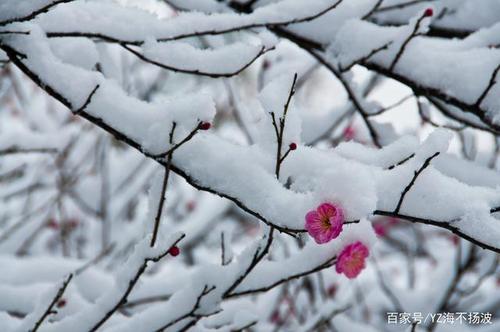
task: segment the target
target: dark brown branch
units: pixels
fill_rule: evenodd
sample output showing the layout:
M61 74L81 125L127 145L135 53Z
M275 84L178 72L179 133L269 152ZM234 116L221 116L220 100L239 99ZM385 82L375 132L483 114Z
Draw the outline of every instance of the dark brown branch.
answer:
M415 155L413 152L412 154L393 165L390 166L386 169L391 170L401 165L402 165L414 157Z
M226 261L226 256L225 239L225 233L223 232L221 232L221 240L220 238L221 246L221 265L224 266L230 263L230 261Z
M409 1L404 3L392 5L385 6L378 9L377 8L377 13L395 10L404 9L407 7L415 5L422 3L431 2L436 1L434 0L412 0L414 1Z
M200 76L205 76L213 78L230 77L240 74L242 72L255 62L258 58L271 49L267 49L263 46L257 54L245 64L239 68L231 72L223 73L207 72L201 71L197 69L184 69L164 64L158 61L153 60L147 57L143 54L135 50L131 47L124 43L119 44L125 49L136 56L143 61L164 69L180 73L197 75Z
M172 320L160 328L156 330L156 332L160 332L165 330L170 327L183 320L190 317L199 318L207 316L205 315L200 315L196 314L196 312L199 308L202 298L212 292L216 288L215 286L209 287L205 285L202 291L198 296L194 305L190 312L187 313L182 315L177 318ZM182 329L180 330L184 330L186 329Z
M463 117L458 116L451 111L442 103L436 99L431 97L427 97L430 103L441 113L446 117L451 119L462 124L464 128L467 126L483 131L488 132L496 136L500 135L500 131L492 128L487 124L482 121L481 119L477 119L480 124L474 122Z
M279 280L275 282L270 285L259 288L248 290L238 292L238 291L226 295L227 298L235 297L252 294L256 293L265 292L279 285L295 279L297 279L310 274L320 271L324 269L332 266L336 261L336 256L324 263L310 270L292 275L285 278Z
M496 124L488 117L486 112L478 106L473 104L469 104L442 91L438 89L423 86L417 82L412 81L408 78L402 75L397 74L381 66L368 62L362 64L368 69L373 70L383 75L393 79L411 88L418 95L422 95L426 97L430 100L436 100L436 98L458 108L464 112L474 114L489 128L483 129L494 133L500 133L500 126Z
M89 332L94 332L98 330L123 304L125 304L128 296L135 286L141 276L145 271L147 267L148 262L157 262L167 255L172 248L185 237L182 235L168 249L161 254L155 257L145 258L142 264L136 272L134 276L129 282L127 288L120 298L118 302L110 309L105 313L104 313L99 321L93 325Z
M157 39L158 42L165 42L207 35L217 35L258 28L267 28L281 26L285 26L312 21L329 12L334 9L343 2L343 0L339 0L332 5L331 5L315 14L301 18L297 18L288 20L278 20L273 22L259 23L252 23L225 29L215 30L207 30L181 34L170 37L160 38ZM51 32L47 33L47 37L51 38L60 37L77 37L96 38L108 42L123 44L140 46L145 42L142 40L121 40L117 38L99 33L83 32Z
M154 223L154 227L150 244L151 247L154 247L156 241L162 214L163 208L165 201L165 196L169 178L170 171L170 167L172 159L173 154L171 153L166 157L165 173L163 181L159 200L160 199ZM173 137L176 126L175 121L172 125L172 128L169 135L169 143L172 144L173 142Z
M28 35L31 33L27 31L20 31L6 30L2 30L4 31L0 31L0 35L14 34L21 35Z
M421 173L429 166L431 161L440 154L440 152L436 152L436 153L426 159L422 166L416 171L415 172L413 177L409 184L408 184L402 192L396 208L393 213L399 213L401 207L405 197L407 193L408 193L415 183L415 182Z
M464 124L460 127L455 126L451 125L442 125L438 124L432 120L432 119L424 110L422 106L422 104L418 99L418 97L416 97L416 101L418 112L423 122L427 123L437 128L446 128L458 132L463 130L467 127Z
M0 26L4 26L15 22L22 22L29 21L41 14L47 12L53 7L59 4L64 3L68 3L73 1L75 0L57 0L49 4L34 11L27 15L22 17L14 18L2 21L0 21Z
M144 297L146 298L137 299L132 301L128 301L119 308L121 309L127 309L142 305L148 304L156 302L163 302L168 300L171 296L169 295L156 295L158 296Z
M401 105L408 100L414 97L413 93L412 95L409 95L401 99L395 103L386 107L382 108L379 110L375 112L368 114L368 116L377 116L393 109Z
M164 158L169 156L173 154L174 151L193 138L198 131L200 130L200 126L203 122L199 122L197 126L183 139L178 143L174 144L170 149L165 152L155 155L152 156L155 158ZM172 142L169 144L173 144Z
M368 130L374 144L376 146L380 148L382 146L379 140L379 136L369 119L369 114L363 107L356 94L353 90L349 83L340 72L321 55L316 51L310 49L306 49L309 53L327 68L331 72L334 74L343 86L346 91L348 95L350 100L358 112L361 116Z
M0 150L0 156L2 156L14 154L33 154L31 153L38 154L36 153L43 154L55 154L59 152L58 149L54 148L25 148L11 147L6 149Z
M400 59L406 49L407 45L409 44L412 39L419 35L418 31L420 27L420 25L423 20L423 19L427 17L424 12L418 19L416 23L412 32L403 43L400 48L394 59L389 67L389 71L393 72L396 65Z
M170 169L186 180L190 185L199 190L211 193L230 200L241 209L268 225L273 227L277 230L293 236L297 233L304 232L304 229L294 229L276 225L261 214L249 208L241 201L237 198L226 193L220 192L200 183L189 175L183 170L172 164ZM376 210L373 214L390 216L407 220L413 222L427 224L447 229L461 237L485 249L500 253L500 249L481 242L462 232L456 227L452 226L450 221L439 221L398 214L393 212ZM7 54L12 62L32 80L36 84L50 95L62 103L70 109L73 109L72 104L61 94L49 85L42 81L42 79L27 67L18 57L20 54L10 47L0 42L0 46ZM147 157L152 159L165 166L165 158L156 158L143 150L140 144L102 120L86 112L82 112L80 116L109 133L119 140L142 153ZM412 85L411 81L409 85L420 93L436 95L445 100L442 93L437 90L419 88L419 85ZM380 67L376 67L376 70L391 76L395 75ZM403 77L398 76L397 80L402 81L402 83L409 82ZM460 104L461 102L450 97L452 104ZM368 66L364 64L365 66L374 68L372 65Z
M95 93L96 93L100 86L98 83L88 96L86 100L82 106L73 112L73 114L78 115L85 110L88 105L90 104Z
M457 227L452 224L457 220L445 220L443 221L423 218L397 213L391 211L375 210L372 214L383 216L398 218L404 220L415 223L419 223L423 224L430 225L448 230L462 238L484 249L487 249L500 254L500 248L495 247L491 245L484 243L464 233Z
M387 50L389 47L393 42L391 41L381 46L370 51L367 55L362 57L362 58L355 60L351 63L345 67L342 67L338 69L342 72L344 72L350 70L354 66L362 62L364 62L368 60L373 56L378 53L384 50Z
M276 121L274 113L272 113L272 119L274 128L276 133L277 145L277 151L275 173L278 180L279 178L281 165L286 156L290 152L290 148L283 158L281 157L285 126L287 113L289 108L290 104L292 98L295 93L295 86L297 82L297 77L299 76L295 73L288 97L284 106L283 115L279 119L279 129Z
M273 241L273 237L274 227L271 226L267 235L267 240L263 250L259 244L254 254L254 256L251 262L244 273L239 276L233 283L223 294L223 298L229 298L233 292L244 280L248 275L257 265L268 253L270 248Z
M237 332L250 331L248 330L259 322L257 321L253 321L239 328L229 330L231 331L229 332Z
M384 0L378 0L377 2L372 8L369 12L362 17L362 20L366 20L368 18L373 14L379 9L381 5Z
M486 116L487 112L476 105L467 103L445 92L435 88L426 86L414 81L407 77L396 73L378 64L368 61L362 61L360 64L366 68L392 79L396 80L412 89L418 95L426 96L430 101L438 99L457 108L466 113L470 113L478 117L485 125L485 128L464 119L460 119L448 112L447 116L478 129L490 132L496 135L500 135L500 126L496 124ZM311 39L299 35L282 28L278 27L270 29L278 35L289 40L306 51L312 54L318 51L323 51L323 45ZM326 66L325 61L320 62Z
M322 140L330 137L331 133L335 131L339 127L343 121L348 119L352 117L356 111L356 110L352 105L348 110L343 113L337 120L333 122L331 126L326 130L311 141L306 144L311 146L317 143ZM373 90L377 86L378 80L378 75L372 75L367 83L363 89L362 93L363 97L367 97Z
M36 332L40 327L48 316L54 313L54 307L58 302L64 293L68 285L72 279L73 278L73 274L69 274L61 286L58 290L56 294L42 316L41 316L35 324L33 328L28 331L32 332Z
M480 106L487 95L492 88L497 82L496 78L498 73L500 69L500 64L499 64L492 73L487 87L486 88L483 92L478 99L475 104L477 107L481 107Z

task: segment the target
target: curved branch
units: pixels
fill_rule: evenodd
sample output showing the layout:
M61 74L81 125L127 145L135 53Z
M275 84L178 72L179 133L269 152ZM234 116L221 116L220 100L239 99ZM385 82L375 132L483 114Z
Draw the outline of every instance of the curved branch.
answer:
M249 61L239 68L230 72L224 73L208 72L202 71L198 69L184 69L168 65L154 60L149 58L143 54L135 50L131 47L124 43L120 43L121 46L129 52L133 54L143 61L164 69L176 72L201 76L205 76L213 78L230 77L234 76L239 74L246 69L251 65L261 56L271 49L267 49L263 46L256 55L249 60Z
M0 22L0 26L4 26L15 22L22 22L29 21L33 19L39 15L47 12L53 7L59 4L64 3L68 3L76 0L57 0L53 2L36 10L35 10L29 14L18 18L12 18L7 20L1 21Z

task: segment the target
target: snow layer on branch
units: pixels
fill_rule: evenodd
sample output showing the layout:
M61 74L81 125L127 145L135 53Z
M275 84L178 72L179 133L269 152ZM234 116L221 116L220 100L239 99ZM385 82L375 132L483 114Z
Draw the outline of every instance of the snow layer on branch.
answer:
M470 1L446 0L417 2L403 8L398 8L394 7L390 10L387 9L395 5L407 3L411 3L411 1L401 0L385 0L380 8L381 10L373 16L377 22L403 24L405 23L415 15L430 6L434 8L435 13L440 13L446 9L443 15L434 19L432 25L437 28L462 31L461 30L472 31L493 25L500 20L500 9L498 1L494 0Z
M394 143L384 147L382 150L353 142L347 142L339 144L335 151L341 156L348 159L352 159L367 164L387 168L400 162L402 156L409 156L415 152L419 145L418 138L411 136L403 136Z
M358 0L356 1L344 1L334 10L327 13L312 21L298 24L290 26L288 30L298 33L306 38L310 38L323 44L328 44L334 37L337 32L347 20L354 18L360 18L369 12L374 7L378 0Z
M281 24L296 20L304 19L317 14L333 6L339 0L314 0L306 2L298 2L294 0L286 0L256 9L252 14L244 15L225 13L208 15L203 13L197 12L182 13L172 18L161 20L151 14L118 6L110 3L90 2L78 2L61 5L40 17L37 21L46 32L78 32L102 35L128 42L142 42L149 38L153 38L157 40L171 40L187 35L216 32L242 28L248 26L267 24Z
M53 54L47 41L43 33L37 26L33 25L23 24L22 26L29 26L32 32L24 38L13 38L11 45L19 52L25 54L29 54L28 58L25 62L45 83L57 91L70 103L76 108L84 104L87 97L82 94L82 91L91 91L98 81L98 75L85 70L63 62ZM72 73L73 80L69 85L67 73Z
M496 206L500 201L500 193L495 189L468 185L445 175L437 170L431 163L420 175L406 196L401 209L402 214L437 220L450 221L459 218L476 209L477 206ZM377 180L378 184L379 209L390 211L394 209L403 189L410 183L415 171L421 167L426 159L436 152L446 152L449 137L438 132L428 139L419 150L414 158L402 165L397 167L392 171L384 171ZM467 233L476 238L482 238L481 230L472 228L466 229ZM489 219L480 220L486 224L490 223Z
M50 45L53 52L59 59L66 63L89 70L94 69L99 60L99 55L96 46L91 40L79 38L66 38L62 39L50 39Z
M370 157L374 160L383 155L384 162L377 167L353 155L342 157L334 151L322 151L301 147L289 155L282 165L283 182L291 178L291 190L284 187L274 176L275 154L259 146L243 147L210 134L199 132L192 140L177 150L174 156L174 166L199 187L208 189L230 198L264 221L286 229L303 230L305 214L324 200L334 200L344 205L347 218L358 219L368 216L375 208L393 211L401 192L411 179L415 170L419 168L425 159L437 151L445 152L448 138L441 134L430 140L412 160L388 172L380 167L408 157L408 151L401 144L391 153L384 149ZM10 41L29 54L49 54L34 60L28 57L27 64L46 81L52 84L62 93L67 93L65 77L80 77L82 87L70 91L69 96L75 105L81 105L97 82L101 85L85 111L123 133L139 147L149 152L162 153L168 146L168 136L172 121L178 121L184 132L191 130L199 119L206 121L213 117L213 106L209 98L202 95L191 97L183 96L170 102L149 104L126 95L118 85L103 78L100 74L62 63L52 55L46 41L39 33L29 37L19 36ZM436 170L431 166L422 175L406 197L413 204L403 203L402 211L416 216L447 221L460 217L467 212L467 208L480 202L493 206L500 202L499 195L489 188L469 186ZM281 109L285 101L263 98L271 101L271 107ZM430 182L433 188L444 188L438 191L428 190ZM279 96L284 96L287 89L283 89ZM181 130L176 140L184 136ZM450 206L446 210L439 206Z
M408 43L404 52L394 68L395 73L407 78L420 86L441 91L469 105L474 105L488 85L492 74L500 62L500 50L487 47L484 42L488 36L484 33L480 38L484 41L479 41L472 36L464 41L458 40L446 40L421 37L414 38ZM367 55L373 50L392 42L387 50L383 50L371 56L366 62L385 68L390 66L402 44L410 33L415 22L415 17L409 26L399 27L383 27L364 21L349 21L338 33L330 47L338 54L338 60L341 64L346 65ZM500 99L496 97L500 94L500 89L499 85L494 85L480 106L488 111L490 117L495 117L500 111ZM421 25L425 32L425 24ZM490 33L494 34L494 28Z
M263 51L264 46L260 45L253 45L239 42L214 49L198 49L186 43L177 42L161 43L148 39L142 48L146 57L167 66L183 70L196 71L218 75L237 72L250 63Z
M48 45L46 37L32 25L33 31L28 37L14 40L11 44L19 51L31 54L25 62L28 67L46 84L62 95L72 107L74 111L83 106L96 86L99 85L86 110L94 117L103 120L107 123L113 123L114 127L140 144L146 150L152 153L162 153L168 148L169 136L173 122L177 122L176 138L182 139L189 132L197 126L199 121L206 121L210 122L215 112L213 103L208 95L201 93L190 96L183 95L157 103L147 103L126 95L124 91L115 82L105 79L100 73L88 71L70 64L65 63L55 56ZM73 81L68 84L67 77L71 77Z
M38 10L54 3L60 2L57 0L24 0L20 1L16 0L8 0L0 2L0 21L8 21L14 19L22 18Z
M136 274L147 259L151 259L162 256L175 243L182 237L181 233L173 234L168 238L159 239L158 245L153 248L149 247L150 237L145 238L135 246L133 253L117 272L115 285L106 291L97 299L95 303L84 308L77 313L66 318L67 319L50 324L43 325L39 330L43 332L48 331L54 332L71 330L74 331L87 331L93 327L102 317L118 303Z
M293 254L290 258L274 261L265 261L260 264L252 271L241 285L236 289L236 293L244 292L258 289L264 289L276 283L286 280L289 276L300 275L312 270L329 262L347 245L356 241L362 241L369 249L375 243L376 238L370 223L366 220L362 220L359 224L350 225L344 229L339 238L325 245L318 246L314 241L310 240L304 248L299 252ZM282 268L286 265L286 269Z
M261 108L255 112L259 118L256 124L256 128L257 134L255 139L263 149L271 150L275 151L277 143L276 133L273 125L271 113L274 113L277 127L280 131L280 118L283 118L285 107L292 89L292 85L294 78L292 73L279 76L268 83L259 94L258 98ZM283 137L282 155L286 152L286 148L291 142L300 143L301 121L299 114L299 110L295 102L293 96L288 106Z
M229 11L225 5L215 0L170 0L169 3L176 8L184 10L199 11L208 13L219 12Z

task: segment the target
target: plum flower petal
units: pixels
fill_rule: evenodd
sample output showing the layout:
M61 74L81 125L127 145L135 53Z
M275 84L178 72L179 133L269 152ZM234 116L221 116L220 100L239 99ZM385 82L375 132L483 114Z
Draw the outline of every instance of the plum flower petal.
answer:
M344 216L342 208L339 206L328 203L324 203L319 205L316 209L308 212L305 217L306 222L305 224L305 228L318 244L326 243L337 237L341 233L344 221Z
M365 267L365 261L369 254L369 250L362 242L358 241L346 246L341 252L338 256L336 265L336 269L337 273L344 273L347 278L351 279L356 278Z

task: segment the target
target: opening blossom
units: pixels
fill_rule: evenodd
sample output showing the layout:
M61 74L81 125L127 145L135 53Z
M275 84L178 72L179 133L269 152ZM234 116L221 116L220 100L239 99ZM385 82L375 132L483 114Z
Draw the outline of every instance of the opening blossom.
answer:
M326 243L337 237L341 233L344 221L344 215L341 207L328 203L323 203L317 207L317 209L307 213L305 217L306 221L305 228L318 244Z
M357 241L346 246L341 252L338 256L336 265L336 269L337 273L344 273L347 278L351 279L356 278L365 267L365 261L369 254L369 250L364 244L359 241Z

